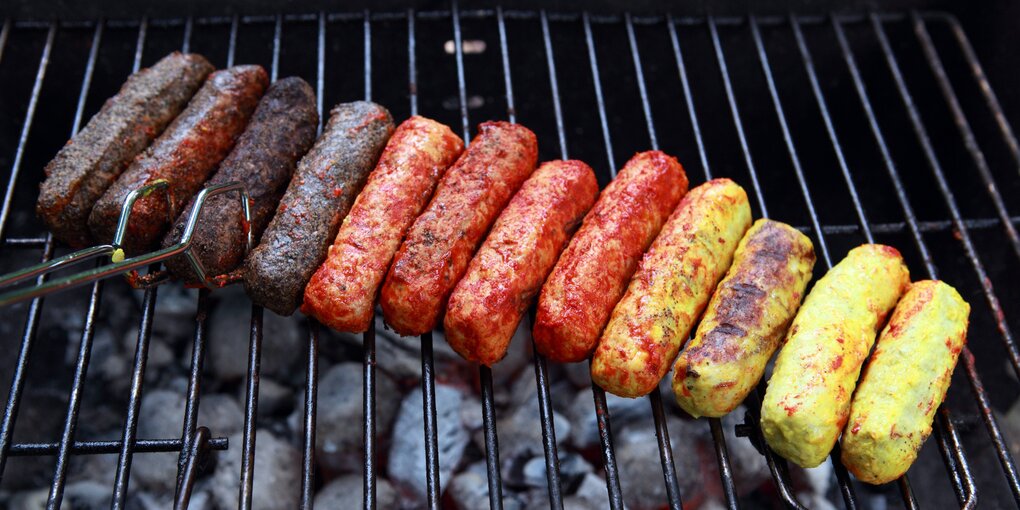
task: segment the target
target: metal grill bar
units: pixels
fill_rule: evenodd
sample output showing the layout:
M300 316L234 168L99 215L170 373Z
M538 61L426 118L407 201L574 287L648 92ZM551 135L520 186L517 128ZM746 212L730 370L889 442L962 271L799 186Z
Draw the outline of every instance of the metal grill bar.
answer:
M827 270L833 268L825 236L820 227L820 221L802 169L799 156L792 138L781 101L779 97L774 77L757 22L753 16L749 18L749 24L755 44L758 58L777 117L788 153L792 164L814 228L819 242ZM857 508L856 497L848 473L839 458L839 444L833 447L830 457L846 507L851 510ZM867 223L862 209L858 207L858 212L862 227L867 230ZM851 195L856 196L855 190Z
M309 319L308 357L306 363L306 379L304 405L304 415L300 509L309 510L313 508L314 498L314 466L316 442L315 437L317 409L318 363L318 349L320 326L314 319ZM372 428L371 435L374 435L374 416L366 415L364 421L366 432L366 438L370 437L367 429ZM366 460L370 459L375 450L368 450L366 439ZM370 366L367 352L366 348L366 366ZM374 343L374 329L369 329L372 333L372 340ZM368 404L374 408L374 399ZM374 348L372 354L372 364L374 364ZM368 391L369 387L366 383L364 391Z
M440 483L438 442L437 429L437 412L435 392L435 381L432 331L421 336L423 411L424 420L423 425L426 448L425 452L426 468L427 496L430 509L440 508Z
M965 59L968 63L972 74L980 89L987 105L993 116L1018 168L1020 174L1020 147L1013 129L1002 108L996 95L970 42L956 18L950 15L928 14L924 17L930 17L941 20L949 26Z
M182 446L178 460L178 473L174 496L179 496L185 485L184 475L189 460L190 452L194 450L192 442L196 433L197 421L201 392L201 381L204 362L205 344L209 306L208 302L210 293L209 289L203 288L199 290L196 311L196 326L192 346L192 354L185 410L182 426L181 442Z
M992 284L972 242L969 231L963 223L957 203L933 148L930 138L911 95L880 20L872 15L871 23L895 82L897 90L909 115L914 132L923 150L927 162L935 177L968 258L975 270L1004 341L1015 374L1020 378L1020 354L1009 327L1006 323L998 298L994 291Z
M860 200L857 188L850 175L850 170L847 164L841 144L834 128L827 104L821 90L811 55L806 43L801 29L795 17L791 16L790 22L798 47L802 62L807 73L813 94L825 125L827 134L839 164L841 172L848 189L861 228L868 243L874 243L875 239L866 215ZM841 462L837 462L839 453L838 445L832 456L841 484L845 499L850 499L854 497L852 489L848 492L845 488L850 488L847 473ZM905 474L899 480L902 495L907 508L918 508L907 478ZM755 24L756 42L759 46L759 50L764 54L764 49ZM936 432L941 438L942 432L939 426Z
M14 191L20 171L26 145L34 119L39 97L48 66L54 40L58 27L58 23L54 22L49 25L45 44L40 60L21 131L14 159L0 210L0 238L4 237Z
M32 299L28 313L13 377L0 429L0 481L10 452L14 426L19 408L25 380L28 361L37 331L43 302L42 298ZM30 107L26 115L25 120L9 182L9 188L15 183L28 132L34 112L33 104L37 101L55 32L56 25L52 24L47 38L47 42L40 64L30 101ZM6 44L11 26L11 20L7 19L0 31L0 59ZM53 242L52 235L46 234L42 262L48 261L53 255ZM46 275L41 275L36 280L38 286L46 282ZM6 222L6 215L0 215L0 232ZM72 128L72 135L77 132L79 123L75 122ZM13 191L8 190L7 195L12 195ZM87 87L83 85L83 90Z
M978 144L969 122L961 106L932 40L923 21L917 13L912 13L911 18L915 33L920 43L926 59L935 76L942 94L951 110L954 122L986 188L993 205L1011 242L1011 246L1015 254L1020 258L1020 238L1011 222L1001 195L983 152Z
M243 431L239 493L239 510L251 510L253 502L254 457L256 442L256 427L263 332L264 310L262 306L252 304L251 311L249 346L248 373L246 384L246 398Z
M154 311L158 287L151 287L144 291L142 311L137 339L134 366L131 383L129 402L122 437L122 446L119 456L115 479L112 508L118 510L124 508L133 454L133 445L137 436L138 414L151 334ZM159 265L150 268L150 274L158 270Z
M373 323L363 335L364 360L363 365L363 396L365 463L365 467L363 487L363 500L365 509L374 509L376 505L376 476L375 469L376 443L375 436L376 432L375 377L376 352L375 343L375 328L373 319Z
M683 505L676 473L671 445L659 389L657 385L648 397L652 411L662 468L670 509L681 509ZM639 51L636 40L631 16L628 12L625 16L625 21L634 69L637 80L639 94L647 126L650 145L653 150L658 150L659 146L653 119Z
M706 182L713 178L709 164L699 121L697 115L679 40L672 15L667 15L666 23L683 92L684 99L695 139ZM708 418L718 463L721 482L727 506L731 510L738 509L737 495L727 448L725 436L723 433L721 420L717 418Z
M607 161L609 166L610 177L615 179L617 171L608 122L607 110L605 104L601 82L601 76L597 60L591 26L591 17L586 11L583 16L586 44L592 75L604 144L606 148Z
M715 18L710 16L707 21L717 62L723 82L727 100L740 145L749 173L762 217L768 217L768 212L753 160L747 140L729 73Z
M123 445L122 441L75 441L68 452L72 455L114 454L119 452ZM181 450L183 441L176 439L135 439L133 451L137 453L149 453L172 452ZM18 443L11 446L10 457L27 457L50 456L57 453L60 445L55 443ZM208 443L211 450L227 450L229 442L227 438L211 438Z
M901 70L880 21L872 15L871 23L882 49L883 55L896 83L896 87L909 114L916 134L938 183L960 235L960 240L977 273L1001 333L1015 371L1020 375L1020 357L1005 320L989 279L982 264L977 256L968 232L962 224L956 202L947 184L915 105L903 78ZM998 425L987 404L987 399L973 362L973 357L969 349L965 348L963 354L968 377L982 411L982 415L1015 499L1020 505L1020 481L1014 461L1003 441ZM931 275L935 279L934 266L928 268Z

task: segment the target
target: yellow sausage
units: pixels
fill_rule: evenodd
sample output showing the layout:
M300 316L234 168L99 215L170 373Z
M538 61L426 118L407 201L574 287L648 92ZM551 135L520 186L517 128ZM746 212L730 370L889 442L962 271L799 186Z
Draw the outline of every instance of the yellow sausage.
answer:
M902 476L914 461L922 444L931 433L933 416L943 400L959 355L965 345L970 307L954 288L940 281L927 280L914 283L899 303L879 339L853 399L849 420L842 437L842 462L861 481L876 484L887 483Z
M620 396L637 397L651 392L666 373L705 306L714 288L729 266L738 242L751 223L751 212L745 191L730 179L715 179L693 189L681 201L643 258L621 301L616 305L591 362L592 380L607 391Z
M849 415L850 401L863 362L874 342L877 332L909 283L909 274L899 252L892 247L870 244L855 248L815 284L790 327L785 345L778 355L762 406L761 425L766 441L777 453L803 467L818 466L832 449Z
M722 417L737 407L762 377L767 363L779 345L800 304L815 261L815 254L810 239L789 225L766 219L757 220L744 236L736 250L732 265L712 297L694 337L680 354L674 366L673 388L678 404L693 416Z

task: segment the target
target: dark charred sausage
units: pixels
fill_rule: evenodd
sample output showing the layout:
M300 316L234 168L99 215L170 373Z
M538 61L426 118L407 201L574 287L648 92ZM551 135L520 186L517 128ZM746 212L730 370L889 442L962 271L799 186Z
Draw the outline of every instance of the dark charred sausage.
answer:
M534 170L537 159L537 141L534 133L522 126L503 122L487 122L479 125L479 133L459 159L445 174L425 211L417 218L395 257L381 291L380 302L387 324L401 335L421 335L433 329L453 288L460 279L487 230L515 192Z
M721 417L734 410L757 384L765 371L767 363L779 346L800 304L815 262L813 246L809 238L791 226L767 219L760 219L754 223L741 240L733 257L733 263L713 294L694 336L679 355L674 366L672 386L679 406L694 416Z
M89 217L89 227L97 242L109 242L113 239L124 200L132 191L161 179L169 181L170 201L161 191L138 199L133 206L123 245L124 251L129 255L136 255L154 247L190 198L195 194L220 162L232 149L236 139L244 129L268 83L266 72L259 66L237 66L213 73L183 111L157 140L137 158L118 180L100 198Z
M425 206L442 174L463 151L463 141L445 125L424 117L414 116L399 125L383 152L378 164L344 221L323 265L317 270L305 290L302 311L337 331L364 332L371 326L379 287L404 235Z
M533 301L567 241L595 200L598 193L598 185L591 167L579 161L556 161L543 164L523 185L497 220L488 236L450 296L444 322L446 338L450 346L466 359L490 366L504 357L511 339L522 317Z
M117 94L106 101L101 109L57 154L45 168L46 179L42 182L36 212L57 238L75 248L80 248L94 243L88 228L88 219L93 206L136 157L149 145L184 108L214 67L201 55L173 52L149 68L143 69L130 76Z
M894 247L866 243L849 251L846 257L818 280L804 301L790 327L784 345L778 354L762 405L761 424L763 435L769 446L782 456L802 467L815 467L825 460L835 444L849 417L851 400L862 365L875 341L876 334L900 297L909 285L909 273L900 254Z
M327 255L328 248L336 236L340 226L375 165L394 128L391 114L381 106L370 102L361 101L336 105L323 132L311 150L302 158L284 195L258 246L245 258L244 287L253 301L281 315L291 315L300 304L306 284Z
M617 302L621 298L641 256L655 237L671 212L687 191L688 182L682 167L676 159L659 151L637 153L606 188L563 253L542 289L538 304L533 334L535 345L539 352L556 362L574 362L583 360L590 355Z
M208 185L239 181L245 185L250 198L251 224L246 227L236 195L220 195L209 198L206 202L192 238L191 250L199 258L208 277L221 275L234 269L242 262L246 247L246 229L250 228L256 243L264 231L294 171L297 161L308 151L315 139L318 118L315 92L302 78L293 77L280 80L271 85L259 103L247 127L238 139L233 150L222 162ZM198 278L185 257L175 257L167 261L167 267L175 277L191 282ZM163 241L164 248L178 243L183 236L193 198Z
M592 380L607 391L623 397L636 397L652 392L667 372L709 299L713 290L728 268L739 241L751 224L751 212L746 194L740 186L728 179L714 179L691 190L678 205L643 258L624 295L615 308L592 357L591 368Z

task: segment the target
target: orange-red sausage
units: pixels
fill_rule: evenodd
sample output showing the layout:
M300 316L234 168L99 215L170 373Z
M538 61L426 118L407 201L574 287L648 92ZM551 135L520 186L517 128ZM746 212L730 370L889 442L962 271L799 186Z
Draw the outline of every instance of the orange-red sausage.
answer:
M446 338L451 347L466 359L490 366L504 357L511 339L527 308L531 304L565 244L598 195L598 185L592 169L582 161L546 162L526 181L497 220L491 232L471 262L466 273L451 294L444 322Z
M654 390L668 371L682 344L687 340L694 323L704 309L714 288L729 267L740 239L751 224L751 212L745 191L733 181L724 178L709 181L690 190L674 211L644 256L622 299L618 301L591 360L591 380L611 394L626 397L642 396Z
M614 181L608 185L559 260L541 291L533 333L534 341L538 351L554 361L563 362L581 361L591 353L616 304L622 296L641 256L655 237L671 212L687 191L688 181L681 165L676 159L660 151L637 153L624 167Z
M522 126L503 122L487 122L479 125L479 133L468 148L442 178L431 201L425 210L415 221L394 258L381 291L380 302L386 323L402 336L421 335L433 329L451 291L461 277L486 232L511 197L534 170L537 159L537 141L534 133Z
M372 321L376 295L392 259L411 224L425 206L443 172L453 163L463 150L463 141L445 125L424 117L413 116L398 127L390 139L377 165L344 221L324 263L313 276L305 290L302 312L337 330L357 333L367 331Z

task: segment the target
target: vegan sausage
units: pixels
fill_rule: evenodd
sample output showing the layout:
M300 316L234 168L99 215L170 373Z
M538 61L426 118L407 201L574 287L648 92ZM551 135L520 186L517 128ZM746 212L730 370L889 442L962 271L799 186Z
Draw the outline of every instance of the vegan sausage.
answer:
M842 463L860 480L874 485L889 482L903 475L914 461L921 446L931 432L934 414L944 398L960 353L965 346L970 308L954 288L940 281L927 280L914 283L900 301L878 341L853 398L849 419L842 436Z
M595 200L598 193L598 184L591 168L581 161L556 161L543 164L523 185L497 220L488 236L450 297L444 322L446 338L452 348L467 360L491 366L505 356L510 341L526 309L530 306L567 241Z
M233 151L225 158L208 184L212 185L238 181L244 184L250 198L251 225L245 225L239 202L233 194L218 195L207 199L193 234L191 248L202 264L208 278L234 270L242 261L246 252L248 227L252 232L253 239L257 242L268 223L292 175L298 160L314 142L318 123L315 92L302 78L290 77L278 81L271 85L259 103L247 127L238 139ZM176 257L166 261L166 266L175 277L194 283L198 278L186 258ZM192 198L163 242L163 247L174 245L181 240L194 199Z
M458 160L445 174L425 211L416 219L395 256L381 291L380 302L386 323L402 336L421 335L433 329L453 288L460 279L486 232L512 196L534 170L537 159L537 141L534 133L522 126L505 122L487 122L479 125L479 133Z
M322 264L343 220L375 165L394 128L391 114L383 107L372 102L361 101L335 105L325 129L310 151L302 158L288 187L258 246L245 258L244 283L246 291L253 301L281 315L291 315L301 302L305 287L315 270Z
M107 100L99 111L57 154L44 170L46 178L41 185L36 212L57 238L75 248L81 248L93 243L88 227L89 214L95 204L138 154L148 146L184 108L214 67L201 55L175 52L168 55L151 67L139 71L130 76L116 95Z
M594 353L591 364L592 380L608 392L625 397L637 397L652 392L667 372L709 299L714 288L729 267L738 243L751 224L751 213L746 192L730 179L714 179L691 190L678 205L643 258L623 297L616 306Z
M384 150L377 166L343 222L325 261L314 274L305 290L302 312L337 330L357 333L366 331L372 322L375 302L379 287L404 235L428 202L441 176L463 151L463 142L449 127L425 117L414 116L399 125Z
M862 365L872 346L879 328L909 284L909 274L900 254L894 247L868 244L855 248L814 285L791 325L785 343L779 354L762 404L761 427L768 445L782 456L805 468L818 466L831 451L849 416L850 402Z
M154 247L190 198L201 189L202 185L220 162L232 149L236 139L244 129L268 83L267 74L261 66L235 66L213 73L183 111L154 143L142 153L97 202L89 217L89 227L97 242L112 242L124 201L132 191L161 179L169 182L169 195L159 192L140 198L134 203L123 244L124 251L129 255L136 255Z
M536 348L540 353L557 362L574 362L583 360L590 355L617 302L624 294L627 284L641 257L681 198L687 191L688 182L682 167L676 159L660 151L649 151L636 154L605 189L558 261L543 288L539 297L533 335Z
M722 417L736 408L759 381L769 360L779 345L800 304L815 261L815 254L810 239L791 226L767 219L760 219L754 223L741 240L733 257L733 263L713 294L695 334L677 358L673 373L673 388L678 404L693 416Z

